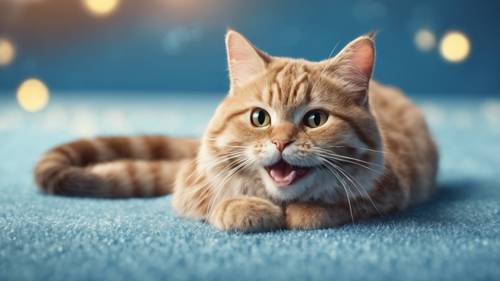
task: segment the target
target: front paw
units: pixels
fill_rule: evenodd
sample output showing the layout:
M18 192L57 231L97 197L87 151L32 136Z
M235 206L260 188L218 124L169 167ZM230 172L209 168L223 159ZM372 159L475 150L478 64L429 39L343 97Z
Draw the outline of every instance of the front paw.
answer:
M333 210L327 206L322 204L305 202L296 202L288 205L286 209L286 220L287 228L292 229L303 229L301 230L326 228L338 225L334 219L333 213L332 215Z
M284 227L285 221L285 217L282 209L271 202L267 200L256 197L241 196L241 197L229 198L219 203L214 209L210 218L210 222L217 228L223 230L233 230L245 232L259 232L279 229Z

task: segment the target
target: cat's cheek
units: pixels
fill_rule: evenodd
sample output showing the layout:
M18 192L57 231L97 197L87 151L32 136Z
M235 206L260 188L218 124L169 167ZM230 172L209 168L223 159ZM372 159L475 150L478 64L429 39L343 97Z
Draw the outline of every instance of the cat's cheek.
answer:
M218 149L222 149L229 143L229 139L226 136L222 135L218 137L217 137L215 141L215 145Z

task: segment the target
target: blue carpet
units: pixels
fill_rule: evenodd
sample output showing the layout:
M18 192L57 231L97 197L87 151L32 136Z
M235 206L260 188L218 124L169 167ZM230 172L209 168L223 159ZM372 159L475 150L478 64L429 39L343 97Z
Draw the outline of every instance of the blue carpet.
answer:
M151 199L110 200L81 199L47 196L38 192L32 181L32 166L43 151L56 144L81 136L96 134L161 133L195 136L200 135L217 102L215 98L192 97L153 97L121 99L117 102L110 98L84 95L63 98L55 94L49 107L40 113L30 114L21 111L12 99L0 100L0 261L0 280L288 280L500 280L500 111L500 99L479 100L422 98L418 101L423 107L440 146L441 164L438 192L432 201L399 214L335 229L311 231L289 231L248 235L218 232L206 224L176 218L170 206L170 197Z

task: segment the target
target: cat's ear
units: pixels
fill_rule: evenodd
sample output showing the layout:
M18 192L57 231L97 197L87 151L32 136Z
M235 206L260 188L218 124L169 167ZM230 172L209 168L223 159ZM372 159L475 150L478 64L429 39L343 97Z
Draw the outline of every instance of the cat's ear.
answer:
M228 30L225 39L229 72L230 77L231 87L240 86L248 82L257 75L263 72L270 60L270 57L262 51L258 49L241 34L233 30Z
M369 33L369 34L361 36L351 42L337 55L333 58L327 60L322 63L325 70L325 74L332 76L336 82L347 91L355 93L355 92L366 93L373 70L375 58L374 33Z

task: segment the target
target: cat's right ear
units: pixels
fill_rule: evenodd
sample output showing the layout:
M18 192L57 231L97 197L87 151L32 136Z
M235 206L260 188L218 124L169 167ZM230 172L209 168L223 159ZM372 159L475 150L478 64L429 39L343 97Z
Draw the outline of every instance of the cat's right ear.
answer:
M322 62L325 74L337 78L337 81L341 81L344 88L352 92L367 92L372 73L375 59L374 33L369 33L369 34L361 36L351 42L337 55L335 57Z
M270 57L262 51L258 49L241 34L233 30L228 30L225 39L228 64L231 88L237 87L249 82L257 75L261 73L266 69L266 65L270 62Z

